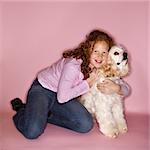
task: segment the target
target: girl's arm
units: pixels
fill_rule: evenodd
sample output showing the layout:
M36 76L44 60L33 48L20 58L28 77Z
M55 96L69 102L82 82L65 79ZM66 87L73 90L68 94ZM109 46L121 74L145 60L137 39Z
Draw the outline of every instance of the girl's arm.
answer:
M78 67L79 67L78 65L71 63L67 63L66 65L65 63L63 70L61 74L61 76L58 87L57 94L57 98L59 102L59 103L63 103L68 101L85 93L89 90L89 86L86 80L81 80L81 82L80 82L75 86L74 87L74 82L77 80L79 80L79 76L80 72Z

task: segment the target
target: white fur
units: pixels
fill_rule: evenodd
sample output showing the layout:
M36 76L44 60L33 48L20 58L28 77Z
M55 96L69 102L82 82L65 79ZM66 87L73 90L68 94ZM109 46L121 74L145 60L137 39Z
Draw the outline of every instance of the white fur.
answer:
M109 137L114 138L118 136L120 134L118 133L123 133L127 132L127 126L126 121L124 117L123 109L122 96L116 93L110 94L105 94L101 92L97 89L97 85L99 82L103 82L103 80L107 77L105 77L102 75L101 74L99 78L97 81L91 88L89 92L81 96L80 102L82 103L93 116L96 120L99 126L99 130L105 135ZM108 78L112 80L117 83L118 83L120 77L124 76L127 74L128 70L128 64L126 59L126 63L122 58L113 57L114 51L120 49L118 50L122 53L117 57L122 57L123 53L124 50L122 48L115 46L113 46L110 51L109 54L109 62L111 59L111 64L112 62L114 67L115 65L118 72L119 69L119 76L111 77ZM115 64L118 63L119 60L120 61L120 68Z

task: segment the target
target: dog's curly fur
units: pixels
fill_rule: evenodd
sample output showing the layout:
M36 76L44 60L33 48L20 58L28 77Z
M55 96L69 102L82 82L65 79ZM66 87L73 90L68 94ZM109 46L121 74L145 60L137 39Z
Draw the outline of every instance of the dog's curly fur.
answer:
M117 65L118 58L116 62L115 57L115 55L113 59L113 56L114 50L119 49L121 54L119 55L123 55L124 50L120 47L114 46L110 49L109 56L109 60L107 65L101 67L99 71L99 78L97 82L92 86L89 92L85 94L80 97L80 101L87 109L93 116L96 120L99 126L100 131L105 135L112 138L118 137L119 133L123 133L127 132L127 126L126 121L124 116L124 112L122 100L123 96L120 95L116 93L110 94L105 94L101 92L97 89L97 83L102 82L106 79L110 79L114 81L115 83L119 84L123 81L119 78L125 76L128 72L128 62L126 58L125 62L126 61L120 70ZM122 64L124 60L122 58ZM117 57L121 57L123 56L119 56Z

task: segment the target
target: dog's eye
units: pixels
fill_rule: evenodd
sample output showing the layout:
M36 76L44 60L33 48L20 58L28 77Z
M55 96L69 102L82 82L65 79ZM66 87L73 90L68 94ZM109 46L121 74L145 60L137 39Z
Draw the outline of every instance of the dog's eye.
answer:
M119 55L119 53L118 52L114 52L114 55Z

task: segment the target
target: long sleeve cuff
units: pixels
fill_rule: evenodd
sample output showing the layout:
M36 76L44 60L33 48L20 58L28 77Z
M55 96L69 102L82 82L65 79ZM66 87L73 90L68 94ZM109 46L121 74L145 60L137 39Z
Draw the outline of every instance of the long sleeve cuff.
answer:
M121 90L122 94L123 92L123 97L125 97L129 96L131 91L129 85L126 83L124 82L120 84Z

